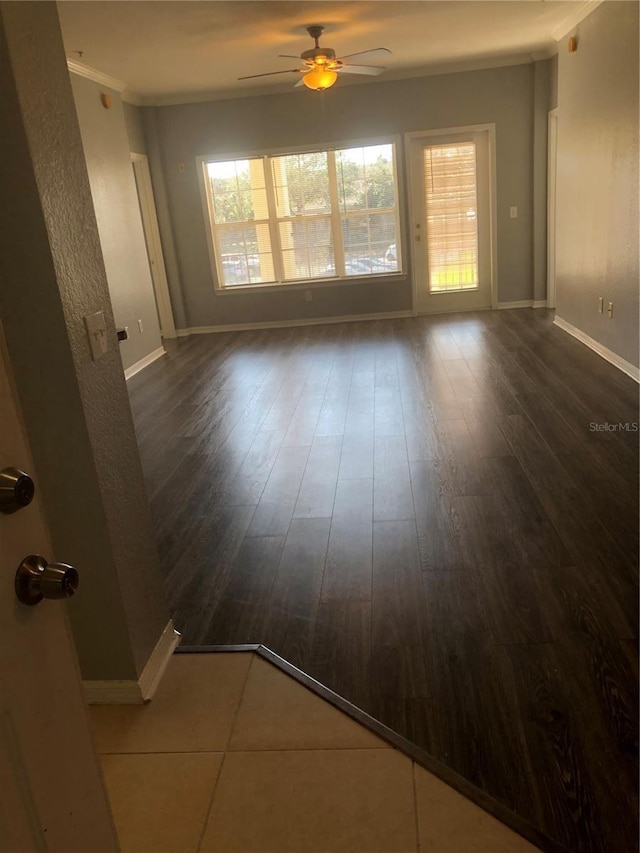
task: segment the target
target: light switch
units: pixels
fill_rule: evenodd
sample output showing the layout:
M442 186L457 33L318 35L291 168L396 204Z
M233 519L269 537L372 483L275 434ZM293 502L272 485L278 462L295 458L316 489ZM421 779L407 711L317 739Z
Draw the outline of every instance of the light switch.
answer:
M510 209L510 218L515 220L518 216L518 210L517 206L511 206Z
M107 333L106 324L103 312L99 311L84 318L89 340L93 360L96 360L107 352Z

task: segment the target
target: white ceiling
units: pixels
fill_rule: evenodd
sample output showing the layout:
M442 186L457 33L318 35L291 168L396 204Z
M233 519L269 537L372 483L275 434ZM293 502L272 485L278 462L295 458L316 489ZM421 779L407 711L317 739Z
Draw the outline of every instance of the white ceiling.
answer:
M384 62L388 70L378 78L341 75L339 86L460 69L522 62L553 54L557 46L553 36L586 3L567 0L450 0L384 0L276 2L269 0L222 0L213 2L184 0L129 0L125 2L95 0L74 0L58 3L67 58L124 82L130 97L149 104L238 96L288 90L297 82L294 74L237 82L239 76L295 68L296 60L278 59L278 53L298 54L314 45L304 29L312 23L326 26L320 45L334 48L338 56L383 45L393 52Z

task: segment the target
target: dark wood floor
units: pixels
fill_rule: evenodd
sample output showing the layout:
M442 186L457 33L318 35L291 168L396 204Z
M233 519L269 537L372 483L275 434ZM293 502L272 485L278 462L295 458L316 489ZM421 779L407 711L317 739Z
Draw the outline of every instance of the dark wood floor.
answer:
M555 326L550 311L520 310L200 336L174 343L167 356L130 381L131 400L171 607L186 644L262 643L430 753L571 851L629 852L637 849L638 433L620 430L594 431L592 425L638 422L638 385Z

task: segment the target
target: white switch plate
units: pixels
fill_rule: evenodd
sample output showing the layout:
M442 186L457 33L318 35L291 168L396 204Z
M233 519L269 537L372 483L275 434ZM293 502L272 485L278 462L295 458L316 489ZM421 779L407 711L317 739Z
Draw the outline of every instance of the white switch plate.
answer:
M516 219L518 215L518 210L517 206L511 206L510 209L510 218L512 219Z
M96 360L107 352L107 335L106 324L103 312L99 311L84 318L90 345L93 360Z
M143 333L143 323L142 319L139 319L138 322L139 332L142 333Z

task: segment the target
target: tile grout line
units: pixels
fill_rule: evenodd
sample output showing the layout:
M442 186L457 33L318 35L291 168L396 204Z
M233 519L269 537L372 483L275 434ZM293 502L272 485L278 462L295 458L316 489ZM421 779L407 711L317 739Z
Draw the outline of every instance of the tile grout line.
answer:
M236 723L239 710L243 700L250 672L256 657L254 653L251 653L251 660L245 676L240 694L229 730L229 733L216 778L214 782L210 798L200 834L196 850L200 851L210 819L218 783L221 776Z
M218 783L222 773L227 753L226 751L222 753L222 759L213 785L211 794L196 847L196 851L200 851L210 820L213 804Z
M251 660L249 665L247 671L233 717L229 731L229 735L227 741L224 751L225 755L230 749L231 740L234 732L237 721L238 713L244 699L246 688L252 668L257 657L253 651L251 654Z

